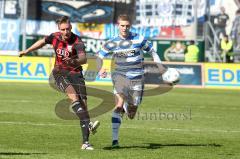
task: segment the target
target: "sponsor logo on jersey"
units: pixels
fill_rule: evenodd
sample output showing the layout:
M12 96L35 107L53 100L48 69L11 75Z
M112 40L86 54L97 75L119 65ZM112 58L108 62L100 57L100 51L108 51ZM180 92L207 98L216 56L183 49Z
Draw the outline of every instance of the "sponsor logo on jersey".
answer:
M115 52L115 56L120 57L130 57L134 56L135 52L135 50L126 50L128 51L123 51Z
M56 52L58 57L63 58L68 58L69 56L69 51L65 49L57 49Z

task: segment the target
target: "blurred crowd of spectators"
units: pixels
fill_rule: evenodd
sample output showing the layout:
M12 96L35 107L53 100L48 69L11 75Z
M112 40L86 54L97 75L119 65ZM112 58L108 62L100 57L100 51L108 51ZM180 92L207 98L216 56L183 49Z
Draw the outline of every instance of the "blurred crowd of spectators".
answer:
M220 13L215 16L214 19L214 25L217 36L219 38L220 42L219 48L221 57L223 62L231 63L234 62L240 62L240 17L240 9L237 10L235 14L234 20L233 20L232 24L231 24L229 16L226 12L225 8L224 7L220 7ZM231 29L229 33L226 30L227 25L231 25Z

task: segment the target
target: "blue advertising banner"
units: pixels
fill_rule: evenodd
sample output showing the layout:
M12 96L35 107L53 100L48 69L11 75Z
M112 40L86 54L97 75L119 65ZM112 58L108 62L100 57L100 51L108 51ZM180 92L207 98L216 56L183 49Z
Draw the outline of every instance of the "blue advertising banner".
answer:
M195 87L203 87L202 67L202 64L196 64L178 63L165 63L163 64L169 68L173 68L177 69L180 73L180 82L176 85L180 86ZM145 83L148 84L159 84L160 81L161 83L161 76L159 72L156 64L152 62L146 62L145 65Z
M54 64L54 58L41 57L27 57L21 58L17 57L1 56L0 61L0 81L15 81L22 82L20 81L31 82L47 82L51 71ZM176 68L180 73L180 81L176 86L183 87L203 87L202 64L192 64L182 63L164 63L164 65L170 68ZM83 71L86 81L89 84L111 85L112 83L111 77L112 65L112 61L109 59L105 59L103 67L107 73L107 78L100 78L97 73L96 68L96 59L88 59L88 64L83 65ZM157 85L162 83L162 78L157 66L155 62L148 61L144 63L145 79L145 84L157 84ZM212 78L217 78L215 74Z
M183 63L179 64L167 64L168 67L176 68L180 73L180 82L178 83L179 85L194 86L203 86L203 79L202 68L202 64L192 64Z
M21 81L34 82L46 82L48 81L51 70L52 64L50 64L54 62L53 59L42 57L41 58L37 57L25 57L21 58L13 56L1 56L0 59L0 81L7 82L12 81L23 82Z

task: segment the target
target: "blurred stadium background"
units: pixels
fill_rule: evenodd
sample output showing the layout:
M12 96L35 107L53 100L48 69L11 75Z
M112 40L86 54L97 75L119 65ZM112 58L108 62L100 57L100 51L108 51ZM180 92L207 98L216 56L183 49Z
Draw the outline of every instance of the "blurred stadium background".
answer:
M88 1L78 0L0 0L0 158L113 158L184 158L188 159L203 158L239 158L239 141L240 135L239 122L240 68L239 59L237 53L234 63L226 63L220 58L219 40L214 29L214 17L220 12L219 7L224 6L230 18L226 31L230 33L233 19L235 18L235 12L240 6L238 0L92 0ZM92 142L97 150L92 153L79 151L78 121L64 120L58 118L55 112L55 104L65 97L49 87L48 80L54 61L54 53L51 47L47 45L26 57L18 58L18 51L28 47L40 38L58 30L54 20L63 15L69 15L73 23L73 32L81 36L86 45L87 54L89 58L88 64L84 66L85 77L88 85L98 89L111 92L111 79L109 75L106 79L96 77L94 56L105 40L117 33L116 18L120 13L127 13L131 16L133 24L132 30L149 38L163 61L168 66L178 69L181 74L181 81L170 92L163 94L160 91L159 96L146 97L140 109L140 117L133 121L125 120L121 131L123 148L117 151L110 151L107 146L110 146L111 138L110 119L111 113L97 117L102 123L98 134L92 138ZM185 50L190 40L194 40L200 49L199 62L185 63L184 58ZM89 94L89 108L95 107L101 100L95 95ZM171 115L169 117L149 119L147 115L160 112ZM105 67L109 72L111 63L107 58ZM158 80L152 78L147 84L158 84ZM183 118L177 119L173 116L181 113ZM180 42L181 46L175 47ZM151 59L147 55L146 60Z
M28 47L40 38L57 30L55 23L55 19L62 15L66 15L70 16L73 23L73 32L83 37L86 46L86 50L89 58L94 57L104 41L117 33L115 22L117 16L122 13L127 13L131 16L133 24L132 30L147 37L152 41L154 46L162 60L177 68L182 74L182 80L179 86L237 88L239 88L239 77L238 54L236 54L234 64L225 64L222 58L220 57L219 40L214 29L214 17L220 12L219 7L224 6L230 18L227 27L227 33L230 34L232 22L235 17L235 12L238 8L239 1L215 0L181 0L177 1L173 0L155 0L151 1L145 0L95 0L90 1L70 0L66 1L54 0L0 0L0 56L1 54L0 80L9 81L40 81L47 82L48 77L51 70L54 55L51 47L47 45L43 48L31 53L30 56L35 56L30 60L20 60L16 58L18 51ZM190 40L194 40L198 46L200 51L198 55L199 63L184 63L184 56ZM110 79L104 81L96 79L97 82L109 83ZM89 60L89 66L93 66L94 61ZM42 57L40 61L35 57ZM146 55L146 59L150 58Z

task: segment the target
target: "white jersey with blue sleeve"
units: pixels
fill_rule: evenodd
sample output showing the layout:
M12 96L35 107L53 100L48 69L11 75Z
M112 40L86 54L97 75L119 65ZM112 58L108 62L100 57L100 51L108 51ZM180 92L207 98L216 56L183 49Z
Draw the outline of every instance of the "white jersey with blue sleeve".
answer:
M115 69L114 73L120 74L125 76L130 79L141 78L143 77L144 71L143 65L144 59L144 55L143 57L144 52L150 52L153 48L152 43L146 39L142 36L135 33L130 32L129 36L125 39L120 38L119 36L115 37L112 38L105 43L102 48L98 53L98 56L103 59L105 57L110 56L113 58L115 65Z

